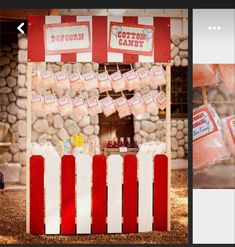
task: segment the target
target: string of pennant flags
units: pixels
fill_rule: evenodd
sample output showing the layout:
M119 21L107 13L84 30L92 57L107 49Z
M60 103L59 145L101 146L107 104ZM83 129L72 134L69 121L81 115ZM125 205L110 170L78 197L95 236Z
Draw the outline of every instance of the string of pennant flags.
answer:
M135 116L141 115L146 112L150 113L158 108L162 110L166 109L166 95L163 91L161 86L166 83L165 72L164 68L161 66L154 66L150 69L145 68L141 68L135 71L131 66L132 69L122 74L117 64L117 71L109 75L105 65L105 71L101 73L89 72L82 74L78 72L68 75L63 66L61 71L54 73L50 69L43 71L36 69L32 71L32 85L35 89L38 85L43 86L44 90L49 90L44 93L40 93L32 95L32 111L43 111L48 114L53 113L59 113L63 116L73 112L80 118L86 115L96 115L102 113L107 117L117 112L120 118L122 118L132 114ZM106 93L106 97L101 99L97 96L93 96L85 99L81 94L82 90L89 91L94 89L98 89L100 93ZM135 95L128 100L122 91L126 90L131 91L142 88L147 89L146 93L140 97ZM157 95L152 95L147 88L152 85L161 87ZM66 92L71 89L80 94L74 98L70 98ZM121 93L121 96L115 99L112 98L108 92L113 91L116 93ZM54 88L64 96L57 98L54 93Z

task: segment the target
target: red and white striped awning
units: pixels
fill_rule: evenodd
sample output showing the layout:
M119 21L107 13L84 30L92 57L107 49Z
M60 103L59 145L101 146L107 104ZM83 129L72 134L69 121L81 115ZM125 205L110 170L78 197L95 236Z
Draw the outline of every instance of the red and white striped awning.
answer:
M115 16L28 16L28 61L33 62L45 61L50 62L127 62L170 62L170 18L166 17L137 17ZM90 26L91 47L90 51L82 51L75 53L68 53L51 55L47 55L45 51L44 38L44 24L72 23L74 22L89 22ZM112 52L108 51L108 46L110 22L122 22L130 24L137 24L150 25L154 26L153 51L151 55L128 54L124 52Z

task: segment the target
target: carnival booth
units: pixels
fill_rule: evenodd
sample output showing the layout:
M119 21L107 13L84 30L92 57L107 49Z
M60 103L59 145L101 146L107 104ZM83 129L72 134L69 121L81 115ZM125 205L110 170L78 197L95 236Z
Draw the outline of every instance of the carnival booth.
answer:
M83 234L106 233L131 233L151 231L155 230L166 231L170 230L171 209L170 205L171 149L171 93L170 30L170 18L160 17L61 16L31 16L28 20L28 50L27 83L28 88L27 125L27 232L33 234ZM108 138L103 151L96 147L97 141L92 135L93 128L85 128L91 140L86 150L84 137L76 126L70 128L69 121L66 122L69 135L56 145L49 143L32 143L32 124L33 114L41 112L46 116L53 114L59 115L64 119L72 117L81 120L88 116L95 116L110 117L113 113L120 119L131 116L138 117L146 113L151 113L157 109L165 112L166 138L164 143L149 142L139 145L135 139L129 137L117 139ZM75 70L68 72L65 67L68 62L73 64L80 63L97 63L102 64L104 70L95 72L91 70L85 71ZM51 63L57 63L60 69L53 71ZM124 72L120 68L123 64L130 68ZM132 65L136 63L142 63L141 67L137 69ZM154 95L151 90L152 86L156 89ZM91 95L92 90L97 93Z

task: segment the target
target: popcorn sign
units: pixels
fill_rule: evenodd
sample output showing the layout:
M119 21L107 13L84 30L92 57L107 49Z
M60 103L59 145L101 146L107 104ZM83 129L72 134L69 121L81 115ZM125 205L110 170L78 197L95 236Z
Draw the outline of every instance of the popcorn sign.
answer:
M153 55L154 26L150 25L146 25L134 24L114 22L110 22L109 39L109 45L108 50L111 52L120 52L129 54L133 54L151 56Z
M68 53L86 52L91 51L90 25L89 22L73 22L72 23L44 24L44 34L45 54L50 55Z

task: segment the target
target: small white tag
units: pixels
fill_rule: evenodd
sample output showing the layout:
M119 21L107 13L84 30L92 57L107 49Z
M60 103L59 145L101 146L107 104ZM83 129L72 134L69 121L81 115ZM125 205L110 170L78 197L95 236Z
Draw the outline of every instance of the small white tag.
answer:
M68 97L66 96L64 96L59 99L59 104L62 106L66 104L69 104L70 102Z
M128 71L130 72L126 72L125 74L128 80L131 80L137 78L137 77L134 71Z
M95 106L98 105L97 99L94 97L93 98L89 98L87 99L87 103L90 108Z
M129 100L130 103L134 106L141 103L139 97L135 96L130 99Z
M141 70L137 72L139 77L141 78L139 79L141 79L145 78L149 76L149 74L147 70Z
M83 98L79 97L75 97L77 98L74 98L73 102L75 106L80 106L84 104L84 102Z
M100 81L104 81L108 80L108 73L107 72L103 72L103 73L98 74L98 80Z
M118 72L113 73L111 76L114 82L115 81L122 79L122 75L120 71L116 71Z
M32 98L32 103L42 102L41 101L41 95L33 95Z
M113 102L111 98L109 97L104 98L101 102L102 102L102 103L105 107L109 107Z
M47 104L54 103L55 102L55 98L54 95L45 95L44 97L46 105Z
M121 106L127 103L127 100L123 97L121 97L115 100L118 106Z
M53 73L50 71L43 71L41 74L43 79L47 79L48 78L53 77Z
M68 78L66 72L62 71L60 72L58 72L55 74L58 81L60 81L64 80Z
M71 74L69 78L71 82L73 82L81 79L81 77L79 73L75 73Z
M93 72L89 72L85 74L84 75L84 79L87 81L91 80L95 78L95 76Z
M119 151L122 152L127 152L127 147L119 147Z

